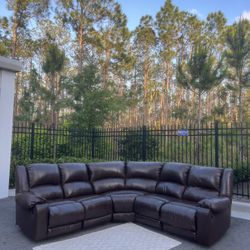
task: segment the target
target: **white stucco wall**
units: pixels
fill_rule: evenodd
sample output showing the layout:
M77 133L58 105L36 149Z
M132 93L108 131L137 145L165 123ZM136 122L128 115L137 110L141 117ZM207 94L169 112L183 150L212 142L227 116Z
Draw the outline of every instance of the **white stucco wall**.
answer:
M21 69L21 66L19 62L15 60L9 59L0 56L0 199L8 196L9 182L10 165L11 149L12 136L13 118L13 109L15 89L15 73Z

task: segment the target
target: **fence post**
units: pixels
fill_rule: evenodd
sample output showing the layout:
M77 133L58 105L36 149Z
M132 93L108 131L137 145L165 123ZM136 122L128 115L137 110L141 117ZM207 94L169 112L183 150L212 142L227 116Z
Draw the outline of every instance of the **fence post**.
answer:
M215 167L219 167L219 154L218 149L219 151L218 144L218 121L215 121L214 128L215 131L214 132L215 148Z
M147 130L146 126L143 126L142 131L142 160L145 161L146 161L147 158L146 153L147 155L146 149L147 147L146 146L147 140L146 142Z
M91 156L93 160L95 157L95 139L96 133L95 128L93 128L91 134Z
M36 124L32 123L31 128L31 134L30 149L30 159L32 160L34 157L34 144L35 130L35 125Z

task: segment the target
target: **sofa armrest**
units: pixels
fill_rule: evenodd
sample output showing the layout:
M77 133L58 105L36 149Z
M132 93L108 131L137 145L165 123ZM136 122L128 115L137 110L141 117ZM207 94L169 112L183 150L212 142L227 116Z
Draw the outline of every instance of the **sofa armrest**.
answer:
M219 213L225 210L230 207L231 202L229 198L227 197L219 197L217 198L212 198L204 199L198 202L199 206L202 207L210 209L211 211L215 213Z
M28 209L32 209L35 205L40 204L46 203L47 200L44 198L32 192L23 192L16 195L16 202L23 208L27 210Z

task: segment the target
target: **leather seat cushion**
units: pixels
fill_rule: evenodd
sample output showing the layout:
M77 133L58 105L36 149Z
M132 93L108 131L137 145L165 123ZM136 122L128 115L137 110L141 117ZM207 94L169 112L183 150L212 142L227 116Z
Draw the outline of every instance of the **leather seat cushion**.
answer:
M85 210L85 219L91 219L101 217L107 215L112 214L112 201L110 197L108 196L99 196L95 197L91 197L80 201L80 203L84 206Z
M151 195L146 195L144 196L138 196L135 201L135 211L137 214L152 218L158 220L160 217L160 212L161 208L164 204L169 202L168 200L163 198Z
M84 210L83 206L79 203L75 202L67 202L65 203L54 203L49 205L49 228L51 228L69 224L71 224L82 221L84 218Z
M185 230L194 231L196 230L196 211L195 207L187 206L183 206L180 204L170 203L166 203L168 204L163 205L161 209L161 214L160 221L164 223L173 227L180 228Z
M112 194L111 196L110 194L113 204L114 213L126 213L133 212L134 210L134 206L135 198L139 195L135 194Z

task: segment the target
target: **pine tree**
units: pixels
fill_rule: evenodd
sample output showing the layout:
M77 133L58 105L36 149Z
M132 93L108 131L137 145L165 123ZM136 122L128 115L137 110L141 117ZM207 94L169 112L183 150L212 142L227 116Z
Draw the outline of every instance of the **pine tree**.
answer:
M177 70L176 74L177 82L187 89L191 90L197 96L198 100L198 107L197 118L198 126L200 127L202 117L201 102L203 94L208 93L213 87L217 86L221 83L224 78L225 74L225 70L222 63L222 58L218 63L215 57L206 45L199 44L194 47L193 52L190 57L187 61L177 65Z
M232 26L228 28L226 35L226 43L227 49L225 54L229 68L228 71L228 78L230 81L229 88L237 93L238 97L238 112L239 120L242 124L243 120L243 103L242 99L243 99L244 92L243 92L246 87L250 87L250 29L250 25L249 21L245 20L241 20Z

